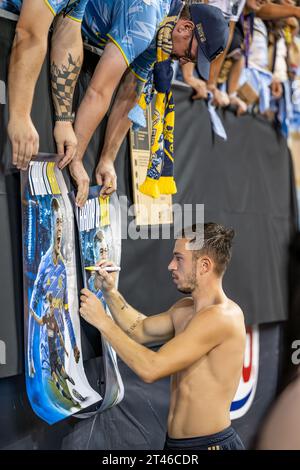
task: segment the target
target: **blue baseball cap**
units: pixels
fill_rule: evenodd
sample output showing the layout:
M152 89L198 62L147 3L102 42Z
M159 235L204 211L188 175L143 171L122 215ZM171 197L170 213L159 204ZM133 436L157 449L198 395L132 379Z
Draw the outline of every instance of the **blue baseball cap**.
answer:
M220 8L206 4L192 3L189 6L191 18L195 26L194 32L198 43L198 47L197 68L200 75L203 79L208 80L210 69L210 62L214 60L217 56L225 50L228 41L229 33L229 24L225 19Z

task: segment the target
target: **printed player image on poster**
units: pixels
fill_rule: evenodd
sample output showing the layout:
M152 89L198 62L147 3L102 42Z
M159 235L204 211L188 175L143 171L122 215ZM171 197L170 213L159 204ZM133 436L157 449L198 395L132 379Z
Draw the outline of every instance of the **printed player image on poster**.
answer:
M92 268L98 264L101 260L109 260L114 262L118 266L120 265L121 251L121 223L119 202L116 194L104 199L99 196L101 188L100 186L95 186L90 188L87 201L83 207L79 208L74 205L79 235L84 284L86 288L92 291L102 302L107 314L111 316L103 295L101 288L101 284L96 273ZM103 358L105 373L105 393L103 401L98 412L101 412L110 407L114 406L122 400L124 393L123 383L118 369L116 353L108 342L101 336L103 354ZM73 194L72 200L75 201L75 195Z
M83 368L81 348L79 311L76 271L73 211L62 174L55 163L55 155L41 156L31 163L27 172L23 172L21 180L22 188L23 254L25 325L25 364L27 392L32 408L39 417L51 424L69 416L101 400L101 396L90 387Z

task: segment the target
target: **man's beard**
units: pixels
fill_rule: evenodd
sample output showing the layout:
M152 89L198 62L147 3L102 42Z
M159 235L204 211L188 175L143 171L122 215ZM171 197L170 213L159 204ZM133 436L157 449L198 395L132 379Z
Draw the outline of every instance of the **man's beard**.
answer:
M177 287L177 290L182 293L187 294L192 294L196 287L197 287L196 272L196 263L193 259L192 271L191 273L187 278L183 287Z
M183 287L181 288L177 288L178 291L184 294L192 294L193 290L191 288L187 287Z

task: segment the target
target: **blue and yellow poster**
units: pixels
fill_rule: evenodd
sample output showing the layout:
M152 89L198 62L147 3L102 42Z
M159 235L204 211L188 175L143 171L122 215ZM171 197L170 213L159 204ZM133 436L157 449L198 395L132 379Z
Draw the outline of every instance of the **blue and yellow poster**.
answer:
M107 306L100 287L97 282L97 276L95 271L85 269L98 265L99 261L106 260L113 261L116 265L120 266L121 250L121 223L119 202L116 193L105 199L100 197L101 186L95 186L90 188L88 198L84 206L80 209L74 205L79 235L81 260L84 286L96 294L103 304L107 314L111 315ZM116 353L108 342L101 336L105 377L105 392L103 400L99 409L99 413L117 404L122 400L124 393L123 383L118 368ZM75 195L73 195L73 203L75 199Z
M31 162L28 171L22 174L23 259L25 324L25 363L27 392L32 408L39 417L51 424L80 411L101 400L101 396L89 386L83 367L80 334L80 326L76 270L73 210L62 173L57 167L55 157L50 155L38 158Z

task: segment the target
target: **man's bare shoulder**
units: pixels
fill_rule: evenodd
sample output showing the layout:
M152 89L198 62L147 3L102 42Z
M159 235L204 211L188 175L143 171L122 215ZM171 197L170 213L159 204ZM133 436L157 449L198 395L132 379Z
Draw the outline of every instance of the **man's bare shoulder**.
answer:
M229 317L244 317L243 311L242 310L237 303L236 303L230 299L227 299L226 301L211 305L207 307L206 307L198 312L200 314L205 312L207 314L212 314L220 316Z
M236 303L229 299L225 300L227 301L221 303L212 305L204 308L196 313L194 320L198 320L199 323L209 323L213 322L216 326L216 328L224 329L227 333L236 331L237 329L244 333L244 315L242 309Z
M175 314L179 314L182 313L182 310L186 310L187 312L194 307L194 302L192 298L193 297L184 297L181 299L177 300L174 305L173 304L169 311L172 318L173 317L177 315Z
M221 314L226 315L229 317L236 318L240 318L244 319L244 314L242 310L238 304L232 300L231 299L227 299L227 300L224 304L220 304L219 309Z
M185 297L180 299L176 302L173 305L170 310L173 311L183 308L193 307L194 306L194 302L192 298L193 297Z
M175 329L175 325L182 321L183 317L185 317L191 313L193 309L194 305L194 301L193 301L192 297L185 297L180 299L170 308L169 313L173 323Z

